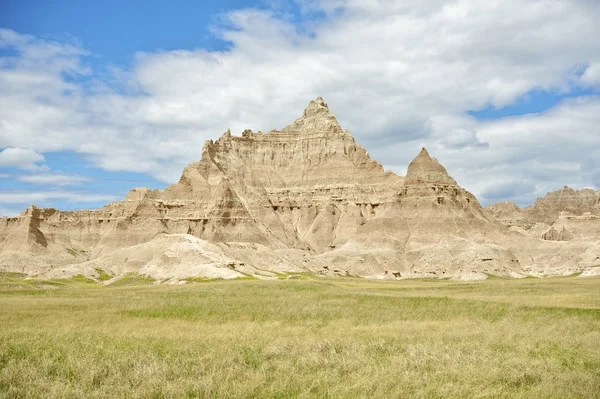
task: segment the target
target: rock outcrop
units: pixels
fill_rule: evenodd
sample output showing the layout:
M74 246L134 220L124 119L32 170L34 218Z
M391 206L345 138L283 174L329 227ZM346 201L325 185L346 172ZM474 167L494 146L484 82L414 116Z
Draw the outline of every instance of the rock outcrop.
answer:
M537 199L534 205L524 209L525 217L528 220L548 223L552 223L560 216L561 212L567 212L574 215L582 215L586 213L590 213L600 215L600 195L593 190L589 189L575 190L566 186L558 191L548 193L545 197Z
M485 209L491 216L501 221L514 221L522 219L522 209L517 205L510 201L503 202L497 203L490 205L488 205Z
M409 165L407 170L407 174L405 182L406 185L449 185L456 186L457 184L455 180L451 177L449 175L444 167L435 158L431 158L429 154L425 148L423 148L419 154Z
M80 273L97 278L99 268L116 277L132 272L146 274L165 282L194 276L227 278L248 275L267 277L280 272L308 271L326 275L348 275L378 278L405 278L424 277L478 279L493 275L520 277L528 273L524 265L530 257L522 243L527 242L534 247L577 237L578 229L546 225L535 238L522 226L508 226L496 219L512 220L525 211L506 205L483 209L473 195L458 185L441 164L424 149L410 164L405 178L383 170L338 122L321 97L310 102L300 118L280 131L276 130L265 133L246 130L238 137L227 131L218 140L205 142L200 160L187 165L178 182L162 190L132 189L122 201L109 204L98 210L65 212L31 207L17 218L0 218L0 268L38 276L65 277ZM541 203L532 215L551 215L566 202L595 212L593 201L565 201L562 195L558 206ZM572 267L591 266L587 257Z
M506 203L501 203L488 206L486 210L509 228L509 230L517 235L507 236L500 240L503 246L510 249L521 261L525 273L536 276L579 274L586 275L594 275L590 271L600 264L600 208L598 202L600 195L592 189L574 190L566 186L560 190L549 193L544 198L538 198L534 204L523 209L518 209Z
M543 234L542 237L544 240L555 241L568 241L572 239L573 235L567 230L565 226L564 226L559 230L554 227L552 227Z

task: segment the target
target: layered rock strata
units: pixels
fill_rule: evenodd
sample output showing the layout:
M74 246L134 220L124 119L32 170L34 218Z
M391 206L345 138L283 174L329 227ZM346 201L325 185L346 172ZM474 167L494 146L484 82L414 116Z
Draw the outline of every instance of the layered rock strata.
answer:
M496 220L493 208L485 212L473 195L459 186L442 165L424 149L410 164L405 178L383 170L339 123L321 97L310 103L300 118L280 131L260 132L245 131L238 137L227 131L218 140L205 142L200 161L191 163L185 168L179 181L163 190L132 189L122 201L109 204L98 210L65 212L30 207L17 218L0 218L0 268L38 276L67 277L78 273L98 278L100 269L117 278L131 272L146 274L164 281L195 277L213 277L228 278L248 275L272 277L273 273L307 271L328 275L349 275L380 278L406 278L421 277L477 279L492 275L520 277L527 273L522 261L528 257L516 243L520 240L557 243L578 234L568 226L562 229L548 225L538 238L533 238L520 226L509 226ZM540 203L534 215L553 215L558 207ZM516 208L508 211L499 210L509 221L522 211ZM577 204L581 202L560 199L561 203ZM587 257L580 266L589 266ZM595 205L584 201L592 210Z
M591 189L575 190L565 187L536 200L535 204L522 209L513 204L501 203L488 206L485 210L507 226L511 232L519 234L515 236L507 236L501 240L502 244L518 256L526 273L533 276L562 275L578 273L585 275L594 275L594 270L600 266L600 194Z

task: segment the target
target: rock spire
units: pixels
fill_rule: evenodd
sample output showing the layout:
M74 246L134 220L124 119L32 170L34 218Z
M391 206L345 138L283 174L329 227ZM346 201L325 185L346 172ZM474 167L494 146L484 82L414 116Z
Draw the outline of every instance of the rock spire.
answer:
M425 148L422 149L418 156L409 164L405 181L405 185L434 184L457 185L456 181L449 175L444 167L435 158L431 158L429 154Z
M339 133L343 131L334 114L330 111L328 106L322 97L318 97L310 102L300 118L283 129L283 132L300 134L321 133Z

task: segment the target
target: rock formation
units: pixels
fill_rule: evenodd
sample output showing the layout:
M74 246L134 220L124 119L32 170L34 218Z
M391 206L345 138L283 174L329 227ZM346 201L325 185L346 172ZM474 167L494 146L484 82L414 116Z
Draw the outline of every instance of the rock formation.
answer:
M534 205L521 209L506 203L492 204L485 210L507 226L510 231L519 235L507 236L499 242L516 254L521 261L524 270L527 274L537 276L574 274L594 275L596 267L600 265L600 207L599 202L600 194L590 189L574 190L566 186L560 190L548 193L545 197L537 199Z
M460 187L441 164L424 149L410 164L405 178L383 170L338 122L321 97L310 103L300 118L282 130L265 133L246 130L238 137L227 131L218 140L205 142L200 160L187 165L178 182L162 190L132 189L122 201L109 204L98 210L65 212L30 207L17 218L0 218L0 269L23 272L36 276L67 277L76 274L98 277L101 270L117 278L131 272L149 275L163 281L174 281L188 277L209 277L230 278L248 275L268 277L275 273L305 271L326 275L349 275L379 278L404 278L425 277L479 279L491 275L520 277L528 273L544 274L524 248L523 241L535 248L541 246L544 257L552 251L543 245L557 245L578 235L579 229L547 224L557 211L579 207L581 217L599 209L588 192L585 200L573 200L564 195L522 211L508 204L483 209L473 194ZM525 221L540 224L538 236L534 237L518 218L521 213L536 216ZM580 271L593 264L587 254L571 265Z
M514 221L522 219L522 209L517 205L510 201L506 201L504 202L496 203L488 206L484 209L492 215L492 216L498 220L503 221Z
M424 184L433 185L449 185L456 186L457 184L455 180L451 177L449 175L444 167L439 163L437 159L430 157L426 149L423 147L418 156L409 164L405 184L408 185L420 185Z
M582 215L586 213L590 213L600 215L600 195L593 190L589 189L577 190L565 186L565 187L557 191L549 193L544 197L536 200L535 204L524 209L525 219L549 223L553 222L560 216L561 212L567 212L574 215Z
M573 238L572 234L567 230L565 226L562 226L562 229L558 230L553 226L542 235L543 240L556 241L568 241Z

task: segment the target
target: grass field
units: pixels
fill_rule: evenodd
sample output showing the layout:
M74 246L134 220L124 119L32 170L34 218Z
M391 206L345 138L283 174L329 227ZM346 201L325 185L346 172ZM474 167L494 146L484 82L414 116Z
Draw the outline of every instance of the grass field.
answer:
M198 282L179 286L155 286L141 279L116 287L101 287L84 280L38 282L7 275L0 277L0 398L25 397L64 398L172 397L238 398L357 398L452 398L600 398L600 278L567 278L511 280L497 279L475 282L433 281L371 281L341 278L261 281L255 280Z

